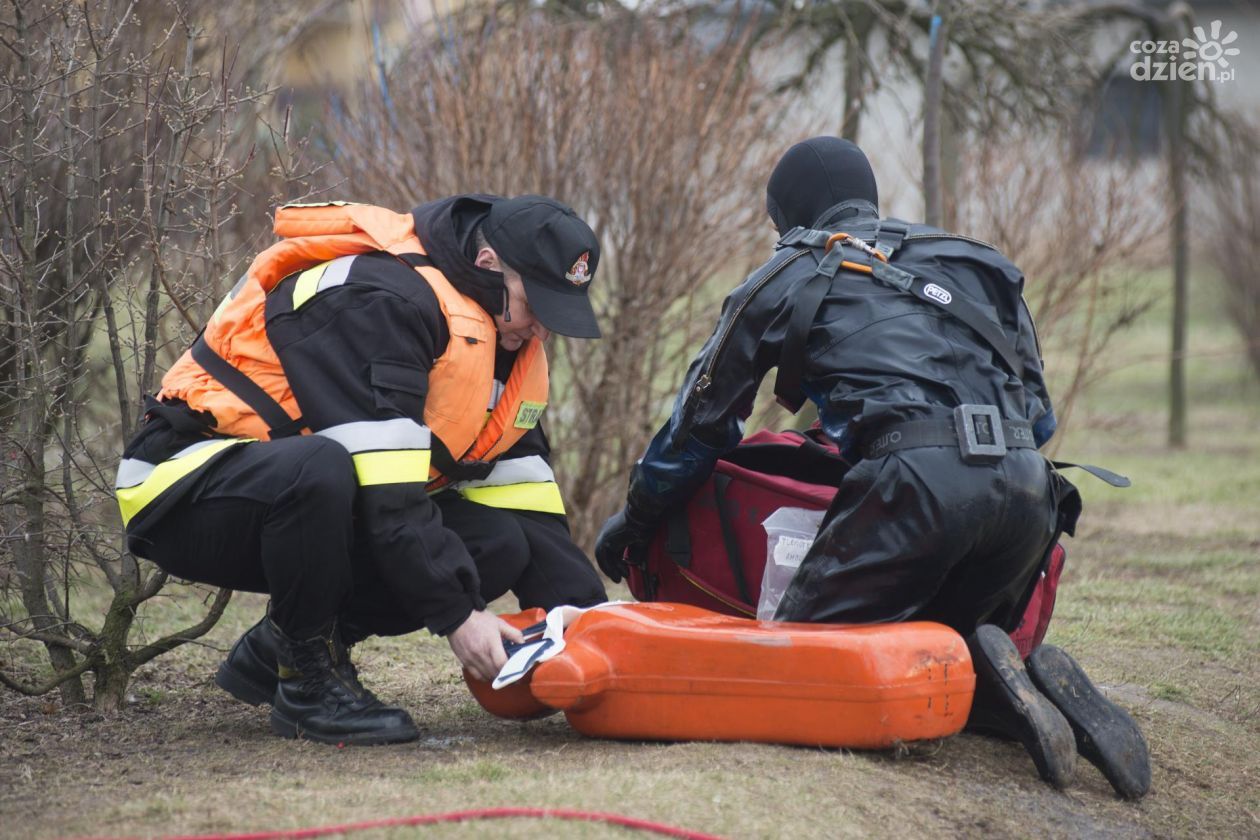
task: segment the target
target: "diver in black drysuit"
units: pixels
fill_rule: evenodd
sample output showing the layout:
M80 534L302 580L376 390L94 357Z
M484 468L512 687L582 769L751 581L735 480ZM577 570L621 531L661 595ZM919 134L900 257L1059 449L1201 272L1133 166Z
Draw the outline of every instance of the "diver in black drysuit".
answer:
M617 581L670 511L685 503L708 477L717 460L738 445L761 378L777 366L776 395L792 410L806 397L816 404L823 430L853 464L775 615L777 620L839 623L932 620L947 624L968 638L979 678L972 724L1019 738L1026 744L1044 778L1062 788L1076 759L1068 723L1032 685L1005 631L1017 625L1045 558L1061 532L1072 533L1081 503L1075 490L1037 450L1056 430L1033 322L1021 293L1024 279L1019 269L991 245L929 227L879 218L876 180L865 155L855 144L821 136L793 146L777 165L767 187L767 210L781 236L773 257L727 297L717 328L692 364L671 415L632 472L626 507L606 523L595 548L600 567ZM1084 716L1105 714L1110 727L1125 734L1115 749L1132 757L1141 743L1143 760L1098 760L1122 794L1138 797L1150 783L1143 743L1130 717L1099 694L1073 661L1068 666L1057 657L1045 657L1047 682L1067 671L1078 689L1092 691ZM918 278L918 294L898 287ZM971 310L971 321L953 314L962 306ZM854 238L826 245L839 232Z

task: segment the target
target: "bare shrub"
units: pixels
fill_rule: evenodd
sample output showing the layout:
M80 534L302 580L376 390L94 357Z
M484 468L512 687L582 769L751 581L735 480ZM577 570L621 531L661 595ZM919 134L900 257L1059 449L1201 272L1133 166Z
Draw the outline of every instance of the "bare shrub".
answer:
M600 342L552 339L553 391L548 430L578 541L588 542L622 495L626 472L668 410L685 360L698 344L696 330L712 326L704 285L717 275L728 281L747 267L750 246L765 246L751 231L766 231L761 189L780 146L766 127L774 124L768 103L744 68L746 43L729 38L707 47L665 21L632 17L564 23L527 13L510 20L480 10L461 19L444 19L423 33L381 80L360 90L357 110L334 127L336 164L357 199L402 208L449 194L482 191L500 194L544 193L570 203L594 228L604 248L592 292L605 336ZM691 315L699 304L706 305L697 325Z
M1047 372L1060 428L1066 427L1081 391L1108 370L1104 354L1112 337L1150 307L1159 295L1145 281L1153 268L1167 261L1167 247L1161 239L1168 215L1158 204L1164 193L1159 165L1088 159L1075 145L1060 138L995 132L977 140L960 160L956 204L956 231L993 243L1025 273L1025 295L1036 321L1044 352L1058 361Z
M0 205L0 565L0 641L6 642L0 684L34 695L59 688L66 704L86 701L82 675L92 673L96 708L113 709L121 703L131 674L139 665L210 630L231 594L206 592L206 609L187 627L139 645L130 642L139 609L167 586L167 575L125 551L111 487L122 445L136 428L143 394L153 392L161 362L182 347L230 276L241 268L258 238L241 214L244 184L263 191L278 185L267 167L294 174L294 157L279 139L267 155L253 149L259 94L245 89L234 69L235 52L223 40L207 38L195 19L199 4L9 0L0 11ZM102 616L78 590L82 583L97 591L104 580L109 599ZM51 670L35 665L33 643L43 644Z

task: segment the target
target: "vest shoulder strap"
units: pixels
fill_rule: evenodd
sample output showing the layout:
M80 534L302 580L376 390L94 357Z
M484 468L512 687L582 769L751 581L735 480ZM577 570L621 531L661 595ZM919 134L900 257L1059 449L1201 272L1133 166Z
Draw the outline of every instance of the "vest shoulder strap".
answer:
M926 281L888 262L906 238L909 230L908 223L895 219L882 219L876 232L875 248L885 259L872 261L870 275L881 284L905 293L942 310L971 329L994 351L1012 374L1022 380L1031 373L1003 329L961 293L951 292L936 283ZM795 302L782 348L775 385L776 400L793 413L799 410L805 399L800 383L805 363L805 351L808 332L842 262L842 248L834 247L821 257L817 271L803 282L794 295ZM821 251L831 236L830 232L795 228L781 238L780 246L799 245Z
M291 418L280 404L251 378L227 361L206 342L203 333L197 337L190 349L192 358L224 387L252 408L269 427L269 439L274 440L299 434L304 426L303 417Z

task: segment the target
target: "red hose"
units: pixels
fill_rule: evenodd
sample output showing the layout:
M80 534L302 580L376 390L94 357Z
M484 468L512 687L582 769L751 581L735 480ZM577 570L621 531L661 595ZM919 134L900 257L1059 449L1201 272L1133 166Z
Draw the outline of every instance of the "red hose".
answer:
M164 838L162 840L275 840L295 838L311 838L325 835L401 826L417 826L485 819L524 818L579 820L605 823L687 840L723 840L717 836L616 814L568 809L505 807L467 810L434 814L382 819L362 822L297 829L237 834L190 835Z

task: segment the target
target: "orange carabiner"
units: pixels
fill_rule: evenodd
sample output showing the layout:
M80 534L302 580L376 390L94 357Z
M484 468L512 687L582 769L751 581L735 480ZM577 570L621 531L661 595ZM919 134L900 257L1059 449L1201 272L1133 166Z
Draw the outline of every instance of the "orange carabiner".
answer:
M825 251L829 253L833 246L838 242L843 243L852 238L848 233L838 232L830 236L825 245Z
M884 254L869 245L861 239L841 231L830 236L825 247L826 252L830 252L834 244L838 242L842 244L847 244L869 255L874 258L887 263L888 259Z

